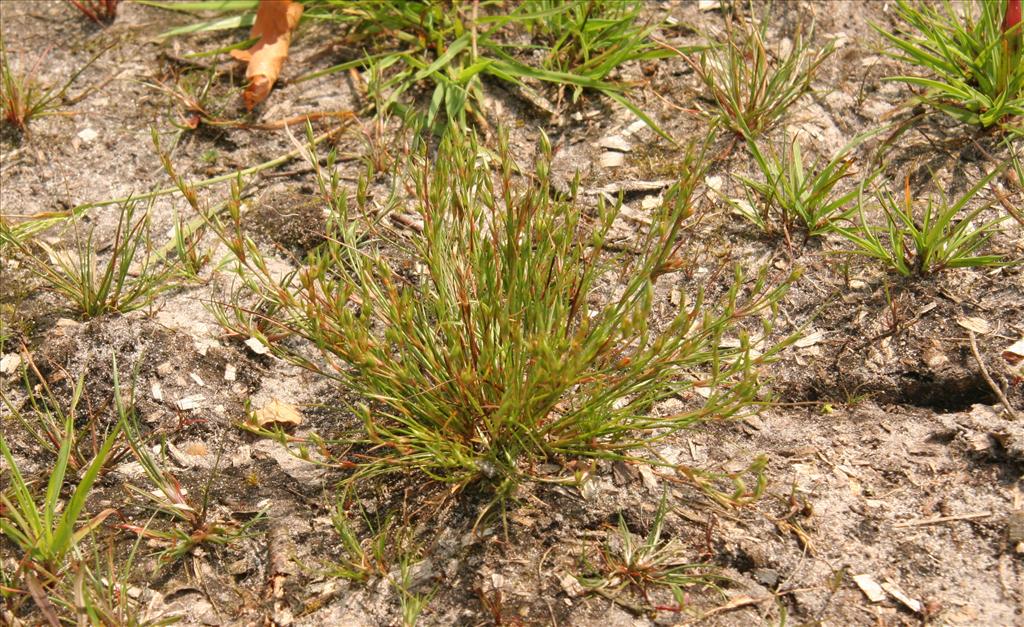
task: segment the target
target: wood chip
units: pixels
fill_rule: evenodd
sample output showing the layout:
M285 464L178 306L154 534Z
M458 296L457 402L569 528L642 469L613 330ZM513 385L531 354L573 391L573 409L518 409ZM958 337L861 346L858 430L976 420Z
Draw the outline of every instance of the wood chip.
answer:
M181 398L176 403L177 408L182 411L187 411L197 409L201 406L201 403L205 400L205 396L197 394Z
M804 348L812 346L820 342L825 336L824 331L816 330L795 341L793 345L799 348Z
M257 355L263 355L269 353L269 349L260 339L253 337L251 337L245 341L245 345Z
M1024 337L1002 351L1002 356L1011 366L1015 366L1024 361Z
M852 576L852 578L855 583L869 600L873 603L878 603L882 601L886 598L883 588L875 581L871 575L865 574Z
M13 374L16 372L22 361L21 357L16 353L10 353L0 358L0 373L7 374Z
M888 579L880 586L888 593L909 609L916 613L922 613L923 605L920 601L910 597L899 588L895 583Z
M958 325L968 330L970 330L980 335L984 335L991 332L991 325L984 319L978 317L962 316L956 319Z
M621 167L625 162L625 156L622 152L606 151L601 154L598 159L598 162L601 167L608 168L614 168Z
M632 148L631 144L622 137L618 135L614 135L605 137L598 141L598 147L608 150L611 150L621 152L630 152Z
M628 181L614 182L601 187L584 192L590 195L628 193L656 191L664 189L676 182L672 180L654 180L652 181Z
M659 494L659 482L652 469L649 465L643 464L638 464L636 467L640 475L644 485L651 494Z
M226 364L224 374L223 376L225 381L235 381L237 378L237 371L236 367L232 364Z

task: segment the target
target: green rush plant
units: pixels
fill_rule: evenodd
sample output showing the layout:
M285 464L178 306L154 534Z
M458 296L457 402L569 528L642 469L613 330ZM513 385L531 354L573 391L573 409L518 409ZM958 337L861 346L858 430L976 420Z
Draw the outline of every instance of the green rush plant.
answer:
M86 500L100 473L115 442L120 436L120 426L113 429L104 440L97 454L81 475L69 498L65 501L61 496L69 465L74 427L70 415L65 428L66 435L62 441L54 464L50 472L45 494L40 501L20 471L7 442L6 436L0 435L0 452L7 467L4 471L3 490L0 494L0 531L24 553L23 566L44 577L46 581L55 581L62 574L66 559L79 543L115 511L111 509L105 509L80 524L80 520L85 513Z
M7 407L10 417L21 425L25 432L43 448L54 455L58 455L64 442L70 440L71 444L68 454L68 464L73 471L80 472L96 456L98 444L104 440L105 434L100 432L97 415L90 415L87 423L81 426L75 426L83 412L79 408L85 384L85 374L80 375L73 386L66 410L29 355L28 366L23 372L23 386L26 397L25 403L20 409L1 391L0 402ZM124 452L114 449L108 456L108 462L114 462L122 456ZM33 385L29 372L39 381L38 385ZM68 424L73 427L68 431Z
M763 151L754 140L748 139L747 144L765 180L761 181L742 176L738 177L746 189L747 204L730 201L742 215L767 233L782 232L789 241L792 232L798 227L803 229L808 237L821 235L831 230L835 222L846 218L856 211L852 201L858 196L857 186L841 194L836 188L843 180L852 175L853 161L849 154L860 140L856 139L842 148L823 167L814 162L808 168L801 150L799 140L786 136L781 150L770 148Z
M986 128L998 126L1018 135L1024 134L1020 118L1024 113L1024 48L1021 44L1020 0L971 0L954 4L948 1L927 3L898 0L895 6L896 14L905 26L905 33L895 33L874 27L894 49L889 56L922 69L925 75L902 75L888 78L925 89L919 98L924 103L948 114L960 121Z
M621 596L629 589L644 603L643 609L651 612L661 608L681 612L685 607L685 589L697 585L715 588L715 580L722 578L711 573L708 566L695 561L688 555L690 551L676 538L663 538L665 517L668 510L667 497L663 496L646 536L640 537L631 532L620 513L617 531L601 549L601 564L594 564L584 557L587 574L576 577L584 589L601 594L617 602L625 601ZM671 594L676 606L654 605L650 592L655 588L666 588ZM636 607L633 602L628 607Z
M769 51L765 42L768 19L762 19L759 26L749 25L737 30L730 26L724 41L694 56L685 57L703 83L717 110L716 120L734 132L749 139L757 137L773 126L804 93L808 92L819 68L835 51L834 41L820 47L813 44L813 28L805 39L802 28L798 28L792 39L791 49L785 55L780 51Z
M414 625L419 615L434 595L436 589L426 592L416 592L412 576L413 567L422 559L421 552L414 541L412 528L407 521L401 521L392 513L372 521L368 512L362 511L362 517L369 537L365 541L361 540L342 501L338 501L331 521L341 541L342 558L329 567L328 573L355 582L366 582L375 577L386 577L397 593L405 625Z
M169 268L159 269L154 259L148 211L136 218L137 204L133 201L121 206L118 223L105 264L101 262L93 228L83 229L78 219L71 222L73 248L58 250L41 240L35 243L47 254L45 259L38 257L26 243L15 241L15 245L26 256L30 270L44 281L50 289L64 297L82 317L91 318L111 313L123 313L145 307L165 288Z
M756 357L741 322L754 317L770 332L769 312L785 291L790 279L771 287L765 270L750 280L738 268L730 289L719 299L710 299L699 286L692 286L693 298L662 323L651 323L657 282L669 280L685 263L686 232L698 202L705 152L691 147L685 158L685 175L671 189L632 253L608 251L605 244L621 205L602 204L589 212L553 191L550 176L550 145L543 137L535 171L520 177L503 132L493 153L452 126L434 155L421 145L398 183L412 194L410 207L423 221L422 235L404 246L409 265L390 260L382 251L401 242L386 242L372 216L362 180L355 195L361 213L353 215L337 178L319 175L321 194L332 209L327 241L287 285L269 271L254 244L227 222L215 228L239 260L239 274L255 293L278 304L272 329L307 339L320 349L325 362L312 361L282 342L266 342L287 358L335 379L366 400L353 408L365 424L365 453L355 459L356 478L415 471L459 489L477 483L501 501L538 461L572 456L624 460L634 450L675 431L741 412L756 395L758 366L775 354L775 346ZM663 417L650 413L655 402L675 394L694 401L683 410ZM705 401L692 394L695 385L713 390ZM722 348L725 336L738 339L739 348Z
M467 115L486 126L484 111L483 79L487 77L509 84L520 90L529 91L531 81L572 88L574 101L584 89L591 89L618 101L664 136L663 131L627 97L623 86L607 80L607 75L616 67L628 61L667 56L664 51L652 45L648 37L649 29L634 27L638 12L625 12L615 30L601 37L585 31L586 25L578 25L576 32L590 45L585 58L570 59L549 69L528 64L516 56L517 46L507 43L501 35L504 31L531 25L548 14L556 15L572 10L572 3L545 13L516 12L504 13L499 3L481 2L472 13L467 6L399 0L351 6L339 0L325 0L325 5L332 8L330 17L353 23L353 29L366 41L376 43L375 52L366 62L391 71L384 75L384 83L370 87L389 94L386 105L401 115L403 109L397 98L415 86L426 84L433 91L424 117L428 126L442 119L466 127ZM380 50L379 42L393 40L398 50Z
M981 179L955 202L951 202L940 190L938 196L931 195L923 200L915 200L911 192L909 178L905 179L902 196L885 189L876 190L875 198L885 218L884 226L872 226L866 217L863 193L858 198L859 225L854 228L837 227L836 231L857 247L850 252L879 260L903 276L931 274L948 268L1002 265L1006 261L999 255L990 254L982 255L976 254L1008 216L1000 215L990 220L976 222L981 214L991 207L991 202L982 204L973 209L966 209L967 204L1004 168L1000 166Z

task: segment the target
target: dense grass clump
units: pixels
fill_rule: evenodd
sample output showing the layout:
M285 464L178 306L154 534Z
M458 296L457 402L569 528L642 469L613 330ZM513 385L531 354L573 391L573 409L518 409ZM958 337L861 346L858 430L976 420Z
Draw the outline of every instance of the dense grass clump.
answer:
M318 364L277 343L284 354L338 380L366 400L357 407L372 454L360 459L361 476L417 470L436 480L466 486L480 481L503 495L538 462L564 456L619 458L665 434L741 411L755 396L759 363L739 322L773 307L786 287L767 287L764 273L750 283L738 269L732 287L719 302L708 302L700 288L665 320L654 322L655 286L686 265L683 233L692 217L703 172L697 150L688 152L684 176L670 191L632 252L613 254L605 248L620 206L599 205L592 214L552 189L549 172L550 146L544 140L535 173L521 177L503 138L496 153L483 148L472 135L449 132L434 155L419 149L399 183L411 191L410 207L422 220L422 236L407 244L408 267L382 255L383 241L366 205L353 215L336 180L320 182L333 213L328 242L308 264L283 282L272 274L244 235L221 226L219 230L240 261L241 276L275 312L269 335L296 334L313 342L327 359ZM655 403L675 394L691 400L682 411L667 416L651 413ZM696 387L710 391L705 399L694 393Z

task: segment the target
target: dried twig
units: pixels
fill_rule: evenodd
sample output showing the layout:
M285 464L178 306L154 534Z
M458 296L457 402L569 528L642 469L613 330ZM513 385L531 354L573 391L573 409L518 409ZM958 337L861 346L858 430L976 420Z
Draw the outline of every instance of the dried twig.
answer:
M1005 408L1007 413L1011 419L1018 420L1018 416L1006 397L1003 391L994 381L990 375L982 359L978 349L974 332L968 329L971 350L974 357L986 382L999 399Z
M964 520L971 520L993 516L991 511L977 512L957 515L943 516L937 516L901 522L892 525L897 528L901 528L930 525L953 521Z

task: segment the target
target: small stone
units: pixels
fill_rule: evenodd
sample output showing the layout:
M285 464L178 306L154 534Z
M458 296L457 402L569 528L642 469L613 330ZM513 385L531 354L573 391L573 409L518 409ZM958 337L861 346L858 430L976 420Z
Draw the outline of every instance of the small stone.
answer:
M77 134L77 137L81 139L84 142L88 143L94 141L98 136L98 132L91 128L85 128Z
M756 581L769 588L773 588L778 584L779 578L779 574L776 570L768 568L757 568L752 573Z
M228 364L225 366L224 377L224 381L235 381L237 378L237 371L236 367L232 364Z

